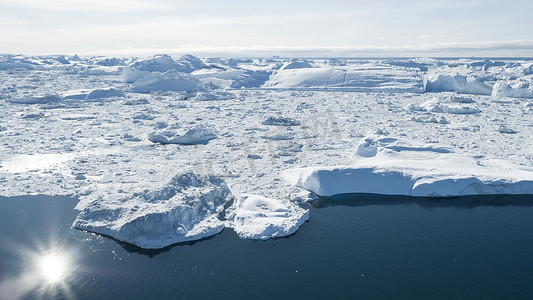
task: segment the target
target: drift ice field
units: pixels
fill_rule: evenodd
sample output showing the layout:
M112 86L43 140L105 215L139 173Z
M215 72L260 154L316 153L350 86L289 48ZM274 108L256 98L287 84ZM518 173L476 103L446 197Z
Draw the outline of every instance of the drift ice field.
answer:
M291 235L313 216L304 204L318 198L352 193L439 197L487 194L533 194L533 62L526 59L499 60L489 59L285 59L279 58L245 59L200 58L190 55L175 57L160 55L142 58L47 56L36 57L0 55L0 195L75 195L79 201L73 227L107 235L144 248L160 248L176 243L206 238L231 227L241 238L261 240Z

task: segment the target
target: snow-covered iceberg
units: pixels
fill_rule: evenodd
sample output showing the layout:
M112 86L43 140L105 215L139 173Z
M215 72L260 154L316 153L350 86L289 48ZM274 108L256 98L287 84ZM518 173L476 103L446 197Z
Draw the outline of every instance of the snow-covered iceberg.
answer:
M148 249L162 248L171 244L201 239L214 235L223 230L224 224L218 217L223 210L226 203L231 200L232 195L225 182L220 178L213 176L200 177L191 172L185 172L177 175L164 185L157 189L134 193L121 199L98 199L88 204L80 213L74 222L73 227L107 235L126 242Z
M373 65L358 65L356 66L288 69L280 70L273 74L263 87L268 88L297 89L337 89L355 91L376 91L399 92L411 92L420 93L424 91L423 82L422 78L411 70L403 68L394 68L389 66Z
M533 167L522 165L508 160L489 158L484 156L453 152L452 148L438 147L431 144L421 144L404 141L394 138L372 136L364 139L355 151L358 157L352 164L346 166L298 168L285 170L282 174L283 178L293 185L313 192L321 196L330 196L349 193L362 193L435 197L444 197L483 194L533 194Z
M256 195L249 195L245 194L240 196L226 212L227 226L233 228L240 237L248 239L258 239L262 240L290 235L297 231L300 226L308 219L309 211L300 207L296 204L287 200L283 201L264 197Z
M461 94L491 95L493 87L491 83L484 82L472 75L465 76L465 75L449 73L435 73L428 76L426 83L426 91L431 92L455 92Z
M492 96L499 97L527 98L533 98L533 77L528 77L509 81L501 81L495 84L492 94Z
M155 91L183 91L190 92L203 90L204 88L201 82L197 79L184 73L177 72L172 70L164 73L141 73L139 78L132 82L131 91L141 93L149 93ZM131 80L133 78L127 78Z

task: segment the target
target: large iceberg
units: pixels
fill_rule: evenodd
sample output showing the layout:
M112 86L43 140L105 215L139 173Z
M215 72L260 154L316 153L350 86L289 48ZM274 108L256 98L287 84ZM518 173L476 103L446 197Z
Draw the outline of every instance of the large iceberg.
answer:
M330 196L349 193L361 193L434 197L444 197L483 194L533 194L533 167L521 165L512 161L464 153L454 152L451 148L437 147L431 144L422 144L403 141L395 138L370 136L364 139L356 150L357 159L350 165L343 166L298 168L285 170L282 174L283 178L293 185L313 192L321 196Z
M288 69L280 70L273 74L263 87L268 88L299 89L337 89L355 91L381 91L394 92L411 92L420 93L424 91L422 78L412 70L378 65L362 65L360 66L338 67L306 68Z
M140 247L150 249L161 248L176 243L196 240L215 235L224 229L224 223L218 217L223 210L226 203L231 200L232 194L223 180L214 176L201 177L191 172L184 172L173 177L168 183L157 189L134 193L121 199L98 199L88 204L80 213L74 222L73 227L111 236L119 240L134 244Z

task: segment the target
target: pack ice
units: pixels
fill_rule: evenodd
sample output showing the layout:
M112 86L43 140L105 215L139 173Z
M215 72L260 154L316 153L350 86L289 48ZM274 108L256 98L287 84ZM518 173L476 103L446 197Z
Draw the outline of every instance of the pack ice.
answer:
M482 194L533 194L533 167L523 165L507 160L489 158L485 156L454 152L451 148L437 146L430 144L413 143L394 138L386 137L371 136L364 139L358 146L356 152L357 158L354 163L346 166L297 168L285 170L282 174L283 178L293 185L313 192L321 196L330 196L349 193L362 193L432 197L445 197Z

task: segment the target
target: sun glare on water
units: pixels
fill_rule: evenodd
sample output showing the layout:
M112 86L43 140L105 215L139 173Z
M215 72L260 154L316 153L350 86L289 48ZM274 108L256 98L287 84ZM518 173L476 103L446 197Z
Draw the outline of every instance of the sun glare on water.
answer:
M65 259L56 254L50 254L45 256L40 260L39 265L41 273L45 279L51 283L57 282L63 279L66 273L67 269L67 264Z

